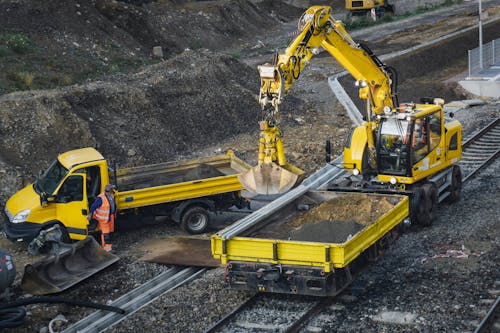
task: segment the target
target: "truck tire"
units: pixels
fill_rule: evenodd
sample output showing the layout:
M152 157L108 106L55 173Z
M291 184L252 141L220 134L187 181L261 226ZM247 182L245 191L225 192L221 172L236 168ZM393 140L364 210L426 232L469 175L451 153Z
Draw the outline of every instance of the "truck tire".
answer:
M421 202L421 209L419 209L419 213L417 217L419 224L423 226L430 226L434 221L436 217L436 213L438 200L436 186L430 183L425 183L422 187L423 196Z
M460 199L461 195L462 183L462 174L461 169L459 166L455 165L453 168L451 176L451 181L448 199L447 201L450 203L456 202Z
M209 213L205 208L198 206L194 206L187 209L183 214L181 218L181 228L185 231L192 234L199 234L203 233L208 229L210 222L210 217Z

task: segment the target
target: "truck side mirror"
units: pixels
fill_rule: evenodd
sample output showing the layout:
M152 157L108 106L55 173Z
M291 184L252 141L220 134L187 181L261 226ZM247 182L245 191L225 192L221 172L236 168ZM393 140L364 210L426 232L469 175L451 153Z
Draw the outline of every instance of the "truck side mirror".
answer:
M40 203L42 207L47 207L49 203L54 201L55 199L55 197L53 196L48 196L46 192L42 192L40 195Z

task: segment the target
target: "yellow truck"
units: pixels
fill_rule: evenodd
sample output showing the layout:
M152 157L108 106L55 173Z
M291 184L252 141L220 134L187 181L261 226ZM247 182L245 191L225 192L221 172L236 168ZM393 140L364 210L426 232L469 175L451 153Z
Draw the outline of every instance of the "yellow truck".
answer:
M170 162L122 169L112 170L103 156L94 148L83 148L62 153L37 180L14 194L6 203L3 229L8 239L15 242L31 242L41 231L60 224L65 239L81 240L86 238L89 232L89 223L86 218L91 204L107 184L116 184L117 221L131 216L141 220L144 216L167 215L180 224L183 229L194 234L202 233L209 227L210 211L222 211L234 205L240 207L246 204L239 191L244 188L238 180L238 175L250 168L247 164L236 157L232 151L220 155L177 162Z

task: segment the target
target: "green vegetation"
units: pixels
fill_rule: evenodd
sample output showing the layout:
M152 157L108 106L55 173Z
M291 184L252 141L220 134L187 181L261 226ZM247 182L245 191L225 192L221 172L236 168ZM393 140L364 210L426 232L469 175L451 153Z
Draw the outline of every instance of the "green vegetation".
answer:
M39 45L27 35L20 32L0 31L0 94L33 89L47 89L79 83L92 79L119 72L126 72L154 62L153 60L140 56L132 56L124 55L118 47L111 45L106 51L105 57L90 53L82 48L76 48L65 51L61 50L50 50Z
M242 55L241 51L231 51L227 52L227 55L235 59L239 59L243 56Z
M5 49L3 50L9 49L14 52L20 54L25 54L33 51L34 46L29 37L20 33L5 33L0 35L0 44Z

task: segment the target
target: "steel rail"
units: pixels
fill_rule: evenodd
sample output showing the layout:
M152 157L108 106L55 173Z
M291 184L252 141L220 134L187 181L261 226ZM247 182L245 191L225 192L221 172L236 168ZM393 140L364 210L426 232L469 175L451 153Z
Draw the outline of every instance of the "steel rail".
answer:
M160 274L137 288L115 300L110 305L121 308L125 310L125 314L111 313L100 310L93 313L67 328L62 333L71 333L100 332L109 327L119 322L153 301L160 296L193 279L206 270L204 268L188 267L189 268L175 267Z
M257 293L206 330L205 333L225 332L231 332L235 330L233 326L242 326L242 329L270 330L290 333L298 331L307 318L316 313L332 302L333 298L327 298L317 299L311 296L301 296L294 309L290 304L290 298L297 295L272 294L266 293ZM272 321L267 325L261 316L261 313L270 313L280 310L275 309L286 309L287 313L282 320L289 319L291 323L278 322ZM261 317L259 323L251 321L245 321L245 313L254 313L256 318ZM237 322L238 316L242 316L243 324ZM266 306L270 308L268 312Z
M203 332L208 333L217 332L217 330L221 329L228 322L234 318L235 318L238 313L242 312L246 308L252 306L257 302L257 297L261 297L262 293L257 293L252 296L252 297L248 299L237 307L233 309L233 310L211 326L206 330Z
M494 303L488 312L474 331L474 333L476 333L496 332L494 329L494 325L500 320L499 316L500 306L499 308L500 301L500 297L499 295Z
M500 118L497 118L486 126L470 136L463 144L462 160L458 163L464 172L462 179L463 182L467 181L483 168L494 160L500 154Z
M243 218L217 233L222 239L228 240L240 234L288 204L306 192L311 189L318 189L345 172L344 169L337 166L334 164L340 164L342 160L342 156L340 156L331 163L318 170L306 179L299 185L293 189L274 200L265 206Z
M285 328L283 328L283 324L280 325L280 332L289 333L298 333L308 321L334 302L340 294L346 290L351 284L353 280L348 282L340 288L338 290L334 296L318 298L314 296L298 296L311 299L315 304L298 316L287 316L292 322ZM289 297L283 301L283 308L290 308L290 303L288 298L299 295L292 295L261 293L257 293L237 307L203 332L207 333L224 332L224 327L228 328L231 331L229 326L237 317L241 313L245 311L252 311L253 307L257 307L261 298L268 297ZM358 275L355 272L353 276Z

